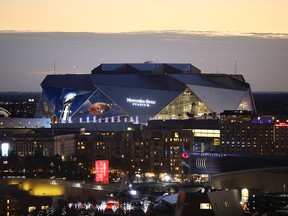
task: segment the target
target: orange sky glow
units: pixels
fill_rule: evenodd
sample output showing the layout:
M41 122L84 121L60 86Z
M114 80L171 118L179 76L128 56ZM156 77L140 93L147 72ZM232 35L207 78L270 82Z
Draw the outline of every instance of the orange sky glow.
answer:
M31 0L1 0L0 26L0 30L4 31L8 30L23 31L35 31L86 32L123 32L146 31L178 30L193 31L245 32L272 33L288 33L288 27L287 23L288 17L288 0L244 0L240 1L222 0L204 0L200 1L188 0L148 0L144 1L136 0L112 0L108 1L98 0L51 0L47 1Z

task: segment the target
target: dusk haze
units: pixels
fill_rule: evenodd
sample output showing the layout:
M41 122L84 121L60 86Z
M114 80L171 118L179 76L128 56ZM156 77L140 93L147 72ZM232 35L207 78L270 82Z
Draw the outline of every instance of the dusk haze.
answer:
M4 0L1 4L0 23L0 91L41 91L40 84L47 74L90 73L92 69L102 63L142 63L148 61L163 63L190 63L205 73L243 74L246 80L251 86L252 91L287 91L288 45L288 37L287 14L288 4L286 0L266 1L230 1L226 0L216 1L209 0L203 1L133 1L129 0L121 1L73 1L48 1L40 2L32 0L24 1L8 1Z

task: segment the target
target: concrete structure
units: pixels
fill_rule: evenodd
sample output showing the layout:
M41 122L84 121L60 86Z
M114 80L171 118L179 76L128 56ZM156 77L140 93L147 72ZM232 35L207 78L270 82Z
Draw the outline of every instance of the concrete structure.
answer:
M287 191L286 186L287 188L288 176L287 174L288 170L288 166L284 167L270 167L255 169L250 169L231 172L223 173L216 174L211 176L211 186L216 189L237 189L242 190L240 189L246 188L250 191L251 195L255 194L272 193L286 193Z
M39 151L45 156L50 156L54 155L53 148L54 141L53 139L54 133L53 135L53 130L44 128L10 128L8 129L0 129L0 139L1 137L0 146L0 152L2 155L3 151L2 144L7 143L9 147L8 146L8 155L10 152L14 152L20 157L33 156L35 152Z
M214 175L223 173L223 174L235 171L243 171L247 170L263 168L272 167L279 167L277 168L288 166L288 161L287 157L258 156L254 155L236 154L227 154L211 153L183 152L181 156L184 165L183 169L184 173L191 174L195 173L196 174L205 174Z
M53 151L54 149L54 154L52 155L56 155L57 154L61 156L64 161L65 159L65 158L76 154L76 147L75 134L67 134L63 135L58 135L53 137L54 139L54 145Z
M49 207L53 204L52 201L52 197L51 197L40 195L37 196L29 194L29 192L22 189L16 184L3 184L1 181L0 186L0 215L11 215L15 216L28 215L34 211L39 211L45 209Z
M241 200L239 192L236 190L228 190L226 191L217 191L205 192L207 191L193 193L185 191L179 191L178 196L175 212L175 216L184 216L189 215L194 216L232 216L230 215L237 216L244 216L243 211L240 204L240 200Z
M49 203L56 206L59 199L66 200L67 202L80 201L88 201L102 199L108 193L112 193L120 190L120 184L114 184L106 185L90 182L92 183L84 183L81 181L76 181L70 182L63 179L42 179L10 178L4 178L0 180L0 189L1 195L7 196L18 193L20 196L20 191L27 196L34 196L38 197L41 196L46 197L50 197L53 199L53 203Z

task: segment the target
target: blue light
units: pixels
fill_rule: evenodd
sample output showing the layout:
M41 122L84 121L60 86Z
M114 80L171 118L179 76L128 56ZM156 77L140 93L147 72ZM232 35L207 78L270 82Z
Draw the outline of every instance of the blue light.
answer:
M273 120L269 119L253 119L252 118L251 123L256 124L272 124L275 122Z

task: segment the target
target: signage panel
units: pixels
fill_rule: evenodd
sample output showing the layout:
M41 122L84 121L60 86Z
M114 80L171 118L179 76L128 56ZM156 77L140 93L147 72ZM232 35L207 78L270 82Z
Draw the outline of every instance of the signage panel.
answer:
M109 161L107 160L96 160L95 163L95 171L96 169L95 181L98 182L106 184L109 184Z

